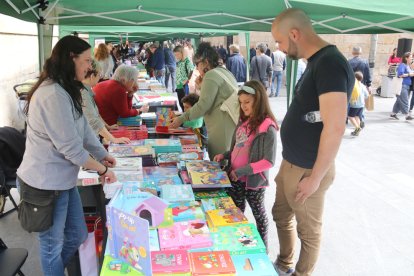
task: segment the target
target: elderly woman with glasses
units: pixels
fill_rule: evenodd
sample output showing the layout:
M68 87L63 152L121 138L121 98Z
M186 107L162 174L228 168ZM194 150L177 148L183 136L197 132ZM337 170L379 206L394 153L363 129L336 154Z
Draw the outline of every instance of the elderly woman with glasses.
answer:
M148 105L144 105L139 109L134 109L132 106L133 95L138 88L137 82L138 72L136 68L131 66L121 65L115 71L112 79L98 83L94 88L95 96L95 100L102 118L108 125L112 125L116 124L119 117L123 118L136 116L142 113L148 111Z
M197 84L201 85L201 89L199 101L190 109L180 116L173 119L171 123L170 127L175 128L188 121L203 117L207 128L207 132L209 137L208 150L209 157L212 158L217 154L225 152L229 150L233 134L236 128L236 124L228 113L220 109L224 101L232 95L237 87L237 83L232 73L225 68L219 66L218 61L219 57L214 48L207 42L200 44L194 57L195 63L200 74L196 81Z
M116 138L107 130L112 129L117 127L117 125L110 126L106 124L100 115L94 99L95 95L93 88L98 82L101 77L102 71L101 65L94 60L92 62L92 67L87 73L84 80L82 82L84 87L81 91L82 99L82 108L84 115L95 134L102 136L106 140L110 142L117 143L129 143L131 139L124 137Z

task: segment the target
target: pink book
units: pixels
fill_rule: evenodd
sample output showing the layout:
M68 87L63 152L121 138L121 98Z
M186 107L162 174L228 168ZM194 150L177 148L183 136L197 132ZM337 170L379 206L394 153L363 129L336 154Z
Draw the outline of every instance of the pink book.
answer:
M206 221L202 220L192 220L190 221L175 222L172 226L164 228L159 228L158 230L160 245L161 250L173 250L184 249L201 248L208 247L212 246L212 240L210 234Z
M153 274L165 274L169 273L173 274L178 273L186 273L190 272L190 266L187 251L185 250L166 250L162 251L152 251L151 254L152 270Z

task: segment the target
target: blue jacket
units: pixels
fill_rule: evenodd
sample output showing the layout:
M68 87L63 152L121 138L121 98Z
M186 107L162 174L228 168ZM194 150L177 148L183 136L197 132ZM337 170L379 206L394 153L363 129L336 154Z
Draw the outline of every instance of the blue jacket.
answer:
M176 68L176 62L175 57L172 50L168 48L164 48L165 65L168 66Z
M351 59L348 60L348 61L352 68L354 72L358 71L362 72L363 76L363 78L362 83L368 87L370 87L372 82L371 75L369 69L369 65L367 60L363 59L358 56L356 56Z
M153 70L161 70L165 69L165 61L163 48L157 48L152 57L151 67L155 69Z
M231 55L228 59L226 63L226 68L233 73L238 83L239 82L245 82L246 80L246 63L243 57L243 56L238 53L236 53Z

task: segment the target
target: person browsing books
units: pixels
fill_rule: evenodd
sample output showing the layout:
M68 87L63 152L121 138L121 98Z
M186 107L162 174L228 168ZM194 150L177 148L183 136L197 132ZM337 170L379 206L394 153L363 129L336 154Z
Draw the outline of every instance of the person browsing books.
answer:
M88 232L86 226L81 200L76 186L78 173L81 166L98 172L103 182L111 183L117 180L114 174L108 167L116 166L116 162L99 142L83 114L81 91L83 87L81 82L91 67L91 53L89 44L76 36L65 36L57 42L52 51L51 57L46 60L43 70L37 82L29 92L25 112L27 116L27 131L26 148L23 159L17 173L21 196L21 203L19 207L19 217L23 226L23 216L29 226L34 224L38 226L33 232L39 232L40 258L43 274L47 276L64 275L65 267L82 243L86 240ZM31 207L22 209L22 205L27 207L26 198ZM45 209L45 201L47 197L47 212L41 211ZM37 218L30 220L30 214Z
M136 116L144 112L148 112L148 105L143 105L139 110L132 107L133 96L138 87L137 82L138 72L135 67L125 65L121 65L116 70L112 78L112 79L98 83L94 88L95 96L95 100L101 116L108 125L112 125L116 124L119 117L123 118Z
M110 126L106 124L100 115L94 99L95 94L94 93L92 87L96 85L98 82L102 73L102 69L99 63L92 59L91 69L87 73L84 80L82 82L84 87L81 91L82 97L82 107L83 113L95 134L100 135L105 139L110 142L123 144L124 143L130 143L130 139L126 137L115 138L108 130L115 127Z
M226 158L229 162L229 175L232 187L228 189L228 193L239 208L244 212L246 207L246 199L249 204L255 217L257 228L267 248L268 223L268 218L266 214L264 199L265 195L265 188L269 186L268 173L269 169L273 167L275 161L278 125L270 107L265 87L259 81L253 80L245 83L241 88L238 93L240 105L240 120L234 133L230 149L224 153L214 156L214 161L220 162Z
M206 148L208 144L208 138L207 133L204 122L203 117L199 117L199 118L189 121L184 122L182 126L192 128L198 137L201 144L202 148ZM186 96L181 100L184 108L184 112L188 111L190 109L198 102L199 98L200 97L196 94L192 93Z
M226 69L219 66L218 61L219 57L215 49L211 46L209 42L203 42L198 47L194 58L197 68L201 75L196 79L196 83L201 85L200 99L191 109L185 112L181 116L174 118L170 125L171 128L176 128L185 122L201 117L204 118L209 137L208 152L210 158L220 153L227 151L230 147L232 135L235 129L236 124L228 113L220 109L223 102L231 96L237 86L236 80L231 72Z

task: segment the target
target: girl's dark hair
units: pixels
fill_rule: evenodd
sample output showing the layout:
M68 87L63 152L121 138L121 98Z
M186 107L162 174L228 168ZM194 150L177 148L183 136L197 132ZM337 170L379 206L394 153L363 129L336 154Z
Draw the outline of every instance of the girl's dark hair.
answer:
M59 84L68 93L72 100L75 108L79 116L83 114L82 109L82 99L80 91L83 87L82 83L76 79L76 71L73 59L90 48L89 44L83 40L75 36L65 36L57 42L53 49L50 57L46 60L38 81L29 92L25 109L26 116L28 114L30 102L35 92L46 79L49 79Z
M215 49L211 46L210 42L204 42L200 43L195 54L194 59L198 62L204 61L207 60L209 64L212 68L216 68L219 65L218 61L219 57Z
M393 51L392 58L395 58L396 57L396 53L393 52L398 49L396 48L394 48Z
M278 129L277 121L271 110L266 90L262 83L256 80L252 80L245 83L244 86L252 87L255 91L255 95L251 94L241 89L238 93L239 97L242 94L251 95L254 97L254 101L253 106L252 115L250 116L249 127L252 132L256 131L262 122L268 117L273 120L276 124L276 128ZM249 117L246 118L240 106L240 118L243 122L249 119Z
M411 55L411 54L410 52L406 52L406 54L405 52L402 58L402 63L407 64L408 62L408 60Z
M193 106L197 103L199 99L199 95L198 95L194 93L190 93L190 94L182 98L181 101L183 104L186 103L191 104L189 105Z

